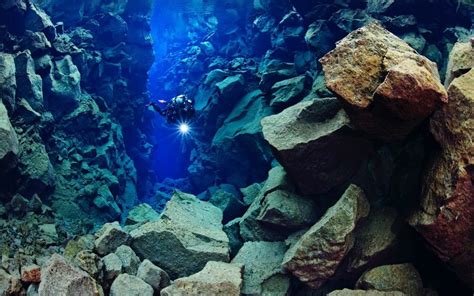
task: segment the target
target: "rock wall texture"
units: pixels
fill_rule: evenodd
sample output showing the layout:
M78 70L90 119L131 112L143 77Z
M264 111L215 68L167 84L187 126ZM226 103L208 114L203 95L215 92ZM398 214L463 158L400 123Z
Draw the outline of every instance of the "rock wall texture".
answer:
M350 0L161 1L141 0L7 0L0 3L0 295L450 295L473 295L474 229L473 145L474 123L474 6L472 1ZM144 107L149 98L147 83L149 69L157 79L149 83L166 98L185 93L196 100L193 140L189 143L187 178L158 180L152 157L163 140L157 137L152 123L157 115ZM169 10L169 16L162 12L163 30L157 32L159 57L154 61L150 24L153 3Z

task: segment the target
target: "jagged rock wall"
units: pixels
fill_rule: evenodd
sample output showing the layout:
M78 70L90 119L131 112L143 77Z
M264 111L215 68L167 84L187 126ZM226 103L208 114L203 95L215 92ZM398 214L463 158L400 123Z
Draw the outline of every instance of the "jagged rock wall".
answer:
M230 183L237 186L243 186L263 180L272 160L263 140L260 129L252 123L270 113L276 113L302 100L333 96L324 85L324 79L318 59L333 48L337 40L365 24L376 21L400 37L417 51L437 63L443 79L449 51L458 39L467 39L472 21L472 4L453 1L442 1L433 6L424 1L305 1L282 1L255 1L244 6L229 5L219 8L219 2L205 13L188 11L180 21L188 31L187 36L173 34L173 29L159 33L158 38L167 41L164 54L157 62L159 69L156 82L152 81L157 93L169 97L185 92L196 100L199 117L194 124L200 132L190 157L189 175L195 191L199 192L216 183ZM441 10L445 11L442 18L437 14ZM251 131L245 126L254 126ZM244 118L251 113L257 115ZM257 97L256 90L262 91ZM250 105L246 101L255 103Z
M8 112L2 112L2 130L10 141L2 140L2 180L1 195L5 205L17 193L28 199L37 196L50 205L57 216L65 218L97 223L118 218L137 202L137 170L129 155L133 157L139 167L146 160L141 153L147 153L146 140L139 128L142 120L143 105L147 101L146 88L147 72L153 61L149 23L152 1L25 1L3 1L0 7L0 49L1 85L0 96ZM141 180L150 180L149 176L143 175ZM72 223L79 229L81 223Z

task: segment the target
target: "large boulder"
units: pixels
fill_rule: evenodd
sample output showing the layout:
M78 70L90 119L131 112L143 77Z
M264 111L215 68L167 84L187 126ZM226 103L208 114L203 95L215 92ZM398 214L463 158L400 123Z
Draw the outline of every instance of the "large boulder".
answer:
M0 98L7 107L11 110L15 109L16 86L17 86L16 79L16 69L14 56L12 54L4 53L0 53Z
M237 296L241 295L242 279L243 266L240 264L234 264L219 262L209 261L201 271L188 277L180 278L174 281L172 285L160 291L162 296L187 295L196 295L203 294L211 296L227 295L230 296Z
M341 110L338 100L333 98L327 98L303 102L291 107L276 115L269 116L262 119L263 133L265 138L273 148L274 154L280 163L284 166L290 177L294 180L302 194L307 195L321 194L329 191L337 186L342 184L355 174L370 150L370 143L358 135L352 128L351 123L345 112Z
M374 137L389 141L402 139L435 110L447 102L447 94L440 82L436 64L420 55L405 42L376 23L372 23L355 31L337 43L336 48L321 59L326 80L327 87L339 96L348 114L355 126Z
M285 295L289 292L290 282L289 276L285 274L281 266L284 254L287 248L284 242L267 242L262 241L258 242L246 242L232 261L232 262L244 265L244 278L242 292L245 295Z
M187 276L197 272L203 268L208 261L229 261L229 241L222 229L222 211L211 204L198 200L195 196L176 191L158 221L146 223L137 229L131 232L132 240L132 247L141 258L149 260L162 268L173 278Z
M369 205L364 193L360 188L354 185L350 185L339 201L326 212L323 217L292 245L285 255L283 262L284 268L294 274L298 279L314 289L321 287L326 281L332 278L342 261L354 245L354 231L360 220L368 215L369 211Z
M419 296L425 295L423 289L423 285L420 274L418 272L412 264L406 263L408 264L387 265L374 268L363 274L356 284L356 288L365 290L392 291L397 291L405 293L406 295Z
M51 258L47 265L42 269L41 282L39 286L38 293L39 296L55 295L72 295L97 296L101 295L101 290L97 283L85 272L70 265L62 256L54 254Z
M14 160L19 152L19 145L17 136L15 131L12 125L11 125L7 110L3 103L0 100L0 162L3 168L12 166ZM4 170L2 169L0 172Z
M448 88L452 81L456 78L466 73L471 69L474 68L474 43L470 42L459 42L455 44L450 53L449 60L447 67L445 82L445 87Z
M469 72L453 80L449 88L449 103L433 115L430 124L432 133L443 149L426 171L420 208L411 218L410 222L424 237L428 243L441 259L451 265L460 277L464 279L470 286L474 288L474 272L472 267L474 263L474 239L472 235L472 230L474 226L474 172L472 168L474 164L474 153L472 141L474 134L474 68Z

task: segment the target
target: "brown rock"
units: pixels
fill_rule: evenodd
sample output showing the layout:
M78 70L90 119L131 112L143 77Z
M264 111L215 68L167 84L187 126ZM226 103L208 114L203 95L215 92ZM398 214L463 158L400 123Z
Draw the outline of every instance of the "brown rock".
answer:
M439 81L439 77L435 63L420 55L405 42L386 30L377 23L373 23L355 31L342 40L338 42L336 48L321 59L325 76L327 87L340 97L348 114L355 126L374 137L386 140L392 140L403 139L417 125L437 108L441 104L447 100L446 93Z
M41 270L39 266L34 264L31 265L23 266L22 265L21 272L21 279L23 282L32 283L39 283L41 280Z
M474 147L473 143L474 133L474 69L453 81L448 91L450 100L448 104L435 114L431 120L431 131L442 147L442 151L427 170L422 195L422 200L419 211L412 215L410 222L424 237L441 259L451 265L462 279L473 288L474 286L474 237L473 233L474 225Z
M390 68L384 82L380 84L376 91L376 95L380 96L386 108L398 117L404 120L417 120L429 116L438 106L440 102L447 102L447 95L445 89L439 82L439 78L432 75L429 70L424 67L418 65L415 60L407 59L397 65Z
M446 77L445 82L445 87L448 88L452 81L456 78L466 73L474 67L474 44L471 44L471 42L457 42L454 46L450 53L449 60L447 67Z

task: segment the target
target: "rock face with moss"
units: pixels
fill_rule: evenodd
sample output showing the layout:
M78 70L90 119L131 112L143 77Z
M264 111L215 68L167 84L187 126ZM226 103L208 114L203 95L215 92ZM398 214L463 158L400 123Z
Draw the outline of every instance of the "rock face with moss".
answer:
M131 232L133 248L141 258L148 259L162 268L173 278L187 276L202 269L208 260L221 261L229 261L229 241L222 228L222 211L213 205L200 201L192 195L177 192L169 202L159 221L147 223Z

